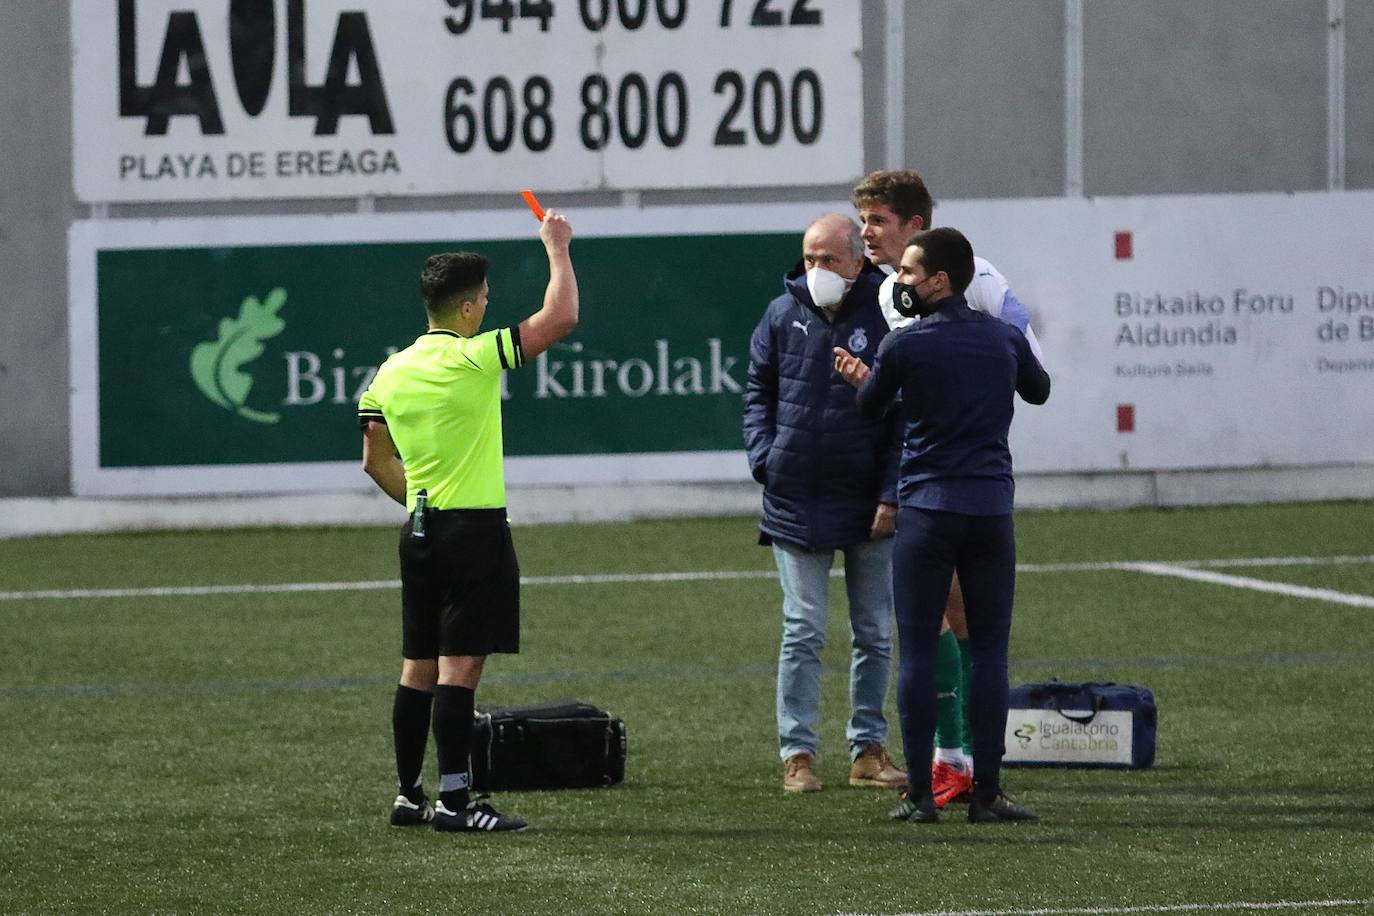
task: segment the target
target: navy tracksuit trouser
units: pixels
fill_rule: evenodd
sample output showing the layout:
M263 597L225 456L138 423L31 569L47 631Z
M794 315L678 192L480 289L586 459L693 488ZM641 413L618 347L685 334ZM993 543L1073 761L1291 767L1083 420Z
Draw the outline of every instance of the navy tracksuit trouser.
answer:
M1015 579L1015 543L1012 515L982 516L915 508L900 509L893 558L894 599L899 642L898 710L913 798L929 791L937 712L935 670L938 640L953 573L957 570L964 599L972 658L972 685L969 705L976 787L981 794L998 790L1008 704L1008 652Z

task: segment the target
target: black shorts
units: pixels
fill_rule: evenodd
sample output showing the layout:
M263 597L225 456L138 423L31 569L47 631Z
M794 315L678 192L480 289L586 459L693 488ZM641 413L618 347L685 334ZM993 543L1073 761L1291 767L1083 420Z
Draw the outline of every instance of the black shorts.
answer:
M404 658L431 659L440 656L484 656L495 653L517 653L519 649L519 571L505 508L499 509L427 509L424 513L424 536L414 536L409 518L402 528L399 547L402 587Z

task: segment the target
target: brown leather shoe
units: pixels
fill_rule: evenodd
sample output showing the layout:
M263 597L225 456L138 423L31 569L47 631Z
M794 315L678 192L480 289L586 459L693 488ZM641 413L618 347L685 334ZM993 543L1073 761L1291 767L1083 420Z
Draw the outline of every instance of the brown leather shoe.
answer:
M907 775L895 766L885 746L878 744L871 744L864 747L851 766L848 781L851 786L897 789L905 787L908 783Z
M791 756L785 762L783 785L784 791L795 792L817 792L823 790L823 784L814 772L814 757L807 753L799 753Z

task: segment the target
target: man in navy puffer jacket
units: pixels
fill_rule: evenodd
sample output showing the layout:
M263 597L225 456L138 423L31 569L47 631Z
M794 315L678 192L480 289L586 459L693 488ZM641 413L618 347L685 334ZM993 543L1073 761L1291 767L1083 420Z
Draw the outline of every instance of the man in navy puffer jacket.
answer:
M764 487L760 543L772 546L783 590L784 629L778 667L777 708L780 755L784 762L784 790L806 792L824 788L815 771L820 698L821 651L825 642L829 572L837 549L843 553L853 641L850 677L851 714L846 731L850 747L850 785L897 788L905 784L907 776L893 765L886 749L887 724L883 712L891 663L893 618L891 564L900 442L893 413L869 421L858 414L854 389L833 370L833 347L840 346L870 363L888 327L876 297L884 275L866 261L857 223L845 216L830 213L814 222L804 234L802 262L786 277L784 293L771 302L752 336L744 415L744 432L752 474Z

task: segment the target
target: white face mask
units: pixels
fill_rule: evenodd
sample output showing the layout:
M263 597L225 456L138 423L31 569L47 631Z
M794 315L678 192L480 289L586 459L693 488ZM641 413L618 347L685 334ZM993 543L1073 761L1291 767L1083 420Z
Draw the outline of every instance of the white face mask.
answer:
M852 282L831 271L818 267L814 267L806 272L807 287L815 304L822 309L832 309L842 301Z

